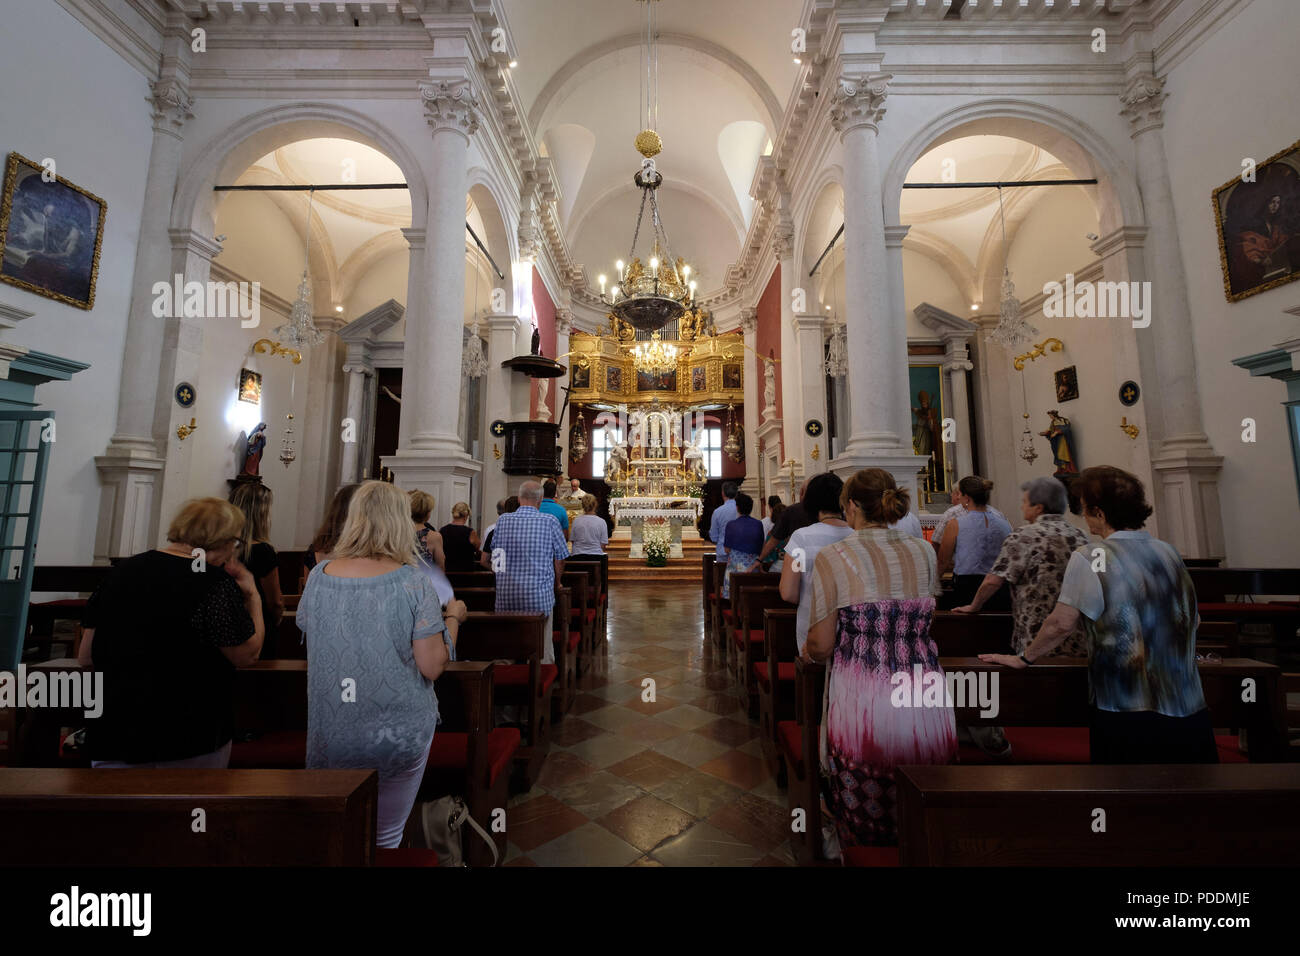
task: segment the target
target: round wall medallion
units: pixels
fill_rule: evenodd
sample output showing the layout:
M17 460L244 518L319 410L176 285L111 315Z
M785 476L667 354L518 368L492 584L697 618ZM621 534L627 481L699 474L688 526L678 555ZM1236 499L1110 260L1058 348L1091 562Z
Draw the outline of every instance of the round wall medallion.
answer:
M197 395L196 390L193 385L187 382L181 382L176 387L174 393L175 400L180 407L187 409L194 405Z
M496 437L500 437L504 436L506 429L506 423L502 420L496 420L491 423L490 428L491 434Z
M1130 380L1121 385L1119 391L1119 397L1121 404L1126 407L1130 407L1136 404L1140 397L1141 392L1139 385L1135 382Z
M806 434L811 437L820 437L824 430L823 424L819 421L814 419L806 422L805 427Z

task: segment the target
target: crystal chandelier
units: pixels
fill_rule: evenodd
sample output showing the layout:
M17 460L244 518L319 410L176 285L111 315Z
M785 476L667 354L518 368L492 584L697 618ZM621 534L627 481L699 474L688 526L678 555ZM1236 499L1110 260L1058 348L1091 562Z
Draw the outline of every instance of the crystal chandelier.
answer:
M642 331L654 331L680 318L694 300L695 280L691 279L691 269L681 257L673 258L657 204L656 191L664 181L653 159L662 149L662 140L656 131L658 102L658 62L654 7L655 0L639 0L646 3L646 41L642 52L645 65L643 85L646 127L636 137L635 146L644 158L633 182L643 192L627 264L621 259L616 262L617 281L606 294L607 276L598 276L601 299L619 319ZM650 209L654 240L647 263L636 257L637 243L647 205Z
M679 351L675 345L661 340L659 331L655 331L648 342L641 342L629 350L636 370L657 375L669 372L676 369Z
M313 323L311 281L309 277L310 220L314 189L309 194L309 201L306 224L306 240L304 256L304 267L296 298L292 305L288 323L272 329L272 335L282 343L297 349L307 348L321 343L326 336Z
M1028 324L1021 314L1021 308L1009 270L1009 262L1004 267L999 323L991 334L992 339L1003 348L1012 349L1030 341L1038 333L1038 329ZM1005 221L1001 186L998 191L1003 246L1006 250Z

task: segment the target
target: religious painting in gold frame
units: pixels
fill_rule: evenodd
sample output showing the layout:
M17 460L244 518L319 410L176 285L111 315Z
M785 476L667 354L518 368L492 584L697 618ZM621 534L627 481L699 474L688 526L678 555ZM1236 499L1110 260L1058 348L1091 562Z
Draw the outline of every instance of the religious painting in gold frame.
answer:
M909 365L909 395L912 420L912 444L914 454L928 456L932 461L926 470L929 476L925 490L932 493L941 493L948 490L948 478L942 434L944 414L942 384L942 367L938 365Z
M1246 181L1239 175L1214 191L1213 201L1226 299L1235 302L1297 280L1300 276L1300 141L1254 166L1253 181Z
M105 201L17 153L9 153L0 202L0 281L81 309L90 310L94 304L106 212Z

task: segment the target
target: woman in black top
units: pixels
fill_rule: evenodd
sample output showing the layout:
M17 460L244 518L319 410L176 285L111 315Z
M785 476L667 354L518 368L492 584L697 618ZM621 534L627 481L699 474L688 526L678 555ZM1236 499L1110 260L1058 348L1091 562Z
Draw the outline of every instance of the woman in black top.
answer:
M452 509L452 521L438 530L442 537L447 571L473 571L478 563L480 543L478 533L469 527L470 508L466 502L457 502Z
M273 495L271 489L260 482L240 482L232 491L229 499L244 515L246 521L240 550L237 555L240 561L253 575L262 605L265 635L263 659L276 658L276 640L285 608L280 584L278 555L269 541Z
M168 766L224 768L228 765L233 727L233 683L235 667L256 662L264 637L262 607L253 576L236 558L245 518L238 508L216 497L187 501L168 528L168 547L138 554L120 563L87 604L79 660L103 674L103 713L88 724L87 743L93 767Z

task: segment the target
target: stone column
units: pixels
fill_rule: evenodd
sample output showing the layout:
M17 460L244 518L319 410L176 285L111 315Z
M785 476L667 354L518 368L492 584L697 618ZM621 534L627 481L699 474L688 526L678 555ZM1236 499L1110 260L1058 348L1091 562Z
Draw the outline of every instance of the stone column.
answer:
M761 463L758 452L759 412L763 385L759 365L753 357L756 352L757 308L741 308L741 327L745 349L742 359L744 396L743 421L745 444L745 476L740 489L758 500Z
M484 438L483 469L483 519L489 522L495 518L495 502L514 493L508 486L512 479L502 471L505 442L504 435L493 434L490 427L493 422L522 420L527 419L530 379L501 367L501 363L518 355L517 340L521 323L518 317L509 313L488 315L485 320L489 331L488 350L488 370L483 379L485 426L488 430Z
M350 348L348 361L341 367L346 379L346 399L344 418L352 422L354 441L343 443L341 459L340 485L360 481L363 467L361 456L364 432L368 427L365 410L368 379L374 375L374 369L369 363L354 355Z
M801 415L792 454L799 463L797 473L812 475L826 470L828 460L826 426L826 396L824 315L814 313L795 315L800 384L800 405ZM815 435L808 435L804 424L814 420L821 423L821 431ZM813 458L814 447L817 451L817 459Z
M802 405L801 371L794 305L795 289L803 289L806 309L807 290L803 288L795 266L793 225L783 210L774 235L773 250L779 262L781 291L780 350L777 372L780 377L782 460L796 459L796 478L803 474L802 427L805 420Z
M1121 114L1130 120L1135 149L1135 167L1147 222L1146 251L1147 273L1159 282L1148 299L1150 326L1135 329L1139 339L1139 355L1143 362L1145 393L1153 386L1162 392L1158 416L1147 411L1156 510L1161 516L1162 535L1185 557L1224 556L1224 539L1217 481L1223 460L1214 451L1204 430L1198 387L1194 344L1186 322L1190 313L1184 264L1177 230L1163 134L1164 80L1149 72L1149 55L1130 64Z
M99 523L94 547L95 562L106 563L109 557L134 554L155 547L159 525L160 495L159 484L168 442L158 420L160 394L169 397L174 380L163 368L165 322L152 313L154 283L173 281L173 247L168 228L182 154L184 124L193 116L188 88L189 39L186 19L173 13L168 19L164 39L163 70L151 87L153 134L132 277L132 287L119 388L116 428L104 454L94 459L102 485Z
M890 74L841 77L831 109L831 121L841 135L844 157L846 319L847 323L852 431L845 450L832 464L835 471L845 477L864 467L879 467L891 472L899 486L908 489L916 501L917 474L927 460L914 454L902 428L908 411L906 387L900 387L908 362L905 324L901 315L893 315L889 265L886 250L877 141L878 124L883 116Z
M416 271L416 247L412 244L412 273L408 290L403 367L403 388L399 447L397 453L382 462L394 472L394 482L404 489L422 488L434 495L439 515L456 500L471 500L471 481L481 468L464 450L458 431L464 318L465 238L464 219L470 137L478 130L477 101L468 78L434 78L420 83L420 93L433 138L429 176L429 211L424 260Z

